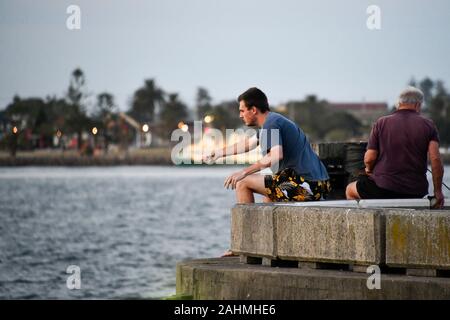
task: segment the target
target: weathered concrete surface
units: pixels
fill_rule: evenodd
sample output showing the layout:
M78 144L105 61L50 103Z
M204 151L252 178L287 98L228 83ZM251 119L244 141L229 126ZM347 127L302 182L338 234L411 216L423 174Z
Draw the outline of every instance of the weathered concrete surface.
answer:
M232 209L231 220L231 249L234 253L289 260L363 264L361 265L379 264L384 262L384 229L380 212L376 209L330 208L277 206L271 205L237 205Z
M276 222L277 254L281 259L341 263L351 263L367 265L382 263L384 258L383 253L384 243L382 219L378 210L370 209L331 208L297 207L278 207L275 214Z
M430 209L430 201L427 199L369 199L367 200L334 200L318 201L313 203L309 202L282 202L272 204L278 206L301 207L332 207L337 208L341 207L356 208L404 208L425 209Z
M177 294L192 295L194 299L240 299L262 299L266 300L277 299L424 299L450 299L450 278L433 278L413 277L402 275L381 275L381 289L368 290L366 283L369 276L368 274L329 270L308 270L293 268L273 268L255 265L248 265L239 263L239 258L218 258L212 259L186 261L177 264Z
M402 210L386 210L386 265L413 268L450 269L450 211L446 210L419 211L417 210Z
M275 232L276 228L274 218L274 211L275 207L270 205L237 205L232 208L231 217L231 250L235 253L251 253L258 256L272 258L276 257L276 245Z

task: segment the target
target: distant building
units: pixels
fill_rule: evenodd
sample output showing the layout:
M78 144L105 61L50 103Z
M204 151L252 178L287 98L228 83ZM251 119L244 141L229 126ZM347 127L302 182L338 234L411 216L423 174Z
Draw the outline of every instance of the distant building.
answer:
M356 118L361 121L364 126L369 126L373 123L380 117L385 115L389 113L388 107L387 103L361 102L363 103L331 103L329 104L332 109L337 110L345 111L351 114Z

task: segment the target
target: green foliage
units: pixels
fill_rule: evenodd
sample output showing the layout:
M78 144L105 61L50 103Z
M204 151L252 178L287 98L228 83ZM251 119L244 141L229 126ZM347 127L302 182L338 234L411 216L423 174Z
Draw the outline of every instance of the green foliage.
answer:
M212 110L211 100L212 102L212 100L207 89L203 88L204 87L199 87L197 93L196 101L196 105L197 115L198 119L203 119L205 116L210 114Z
M155 121L155 117L156 109L157 105L162 105L165 101L165 94L163 90L157 86L154 79L150 79L145 81L144 86L135 91L132 103L131 108L128 112L128 114L138 121L142 123L150 123Z
M133 133L119 116L118 108L111 93L103 92L97 95L95 107L91 114L87 114L89 94L86 89L86 79L83 71L77 67L71 74L68 89L64 97L30 98L23 99L17 96L13 100L0 115L0 145L24 148L30 148L43 146L51 146L55 133L60 130L64 136L77 134L81 146L81 132L90 132L92 126L96 126L105 144L121 141L121 131L125 131L131 141ZM311 141L346 141L362 135L364 129L359 120L347 112L333 110L327 102L312 95L303 100L287 102L285 112L286 116L296 122L309 137ZM151 132L168 142L171 131L178 127L179 122L188 123L190 119L189 110L186 104L180 100L177 93L167 95L164 90L157 85L153 78L145 81L143 86L135 91L130 108L127 113L140 124L149 124ZM425 99L424 114L432 119L436 125L443 145L450 145L450 95L442 81L436 81L426 78L420 81L411 78L410 84L419 87L424 93ZM206 115L211 116L209 126L222 130L240 128L244 124L239 117L238 104L234 99L215 104L206 88L198 87L196 99L196 119L203 120ZM15 126L19 127L18 134L12 138L11 129ZM31 140L38 140L40 145L32 145Z
M182 102L178 98L178 94L169 94L168 101L163 103L162 109L160 115L161 124L160 125L161 131L161 135L167 139L170 139L170 135L173 130L177 129L179 122L187 122L188 115L187 106Z
M169 296L161 298L161 300L193 300L193 296L188 294L180 293L182 294L176 294Z
M309 137L313 141L341 141L350 139L361 134L362 126L359 120L352 115L346 112L332 110L325 100L320 101L314 96L308 96L304 101L294 101L287 103L287 114L292 120L296 122Z
M226 129L234 129L242 126L243 124L242 120L239 117L239 108L237 102L233 100L225 101L218 104L212 107L212 109L209 114L213 116L213 121L211 124L212 126L225 132Z
M94 118L96 118L100 121L101 121L112 115L112 114L116 112L117 108L116 103L115 105L114 97L111 93L104 92L97 95L97 102L95 107L96 107L94 114Z
M427 78L426 78L420 82L419 88L424 92L425 102L424 114L432 119L438 130L441 144L446 146L450 145L450 95L442 81L433 81Z

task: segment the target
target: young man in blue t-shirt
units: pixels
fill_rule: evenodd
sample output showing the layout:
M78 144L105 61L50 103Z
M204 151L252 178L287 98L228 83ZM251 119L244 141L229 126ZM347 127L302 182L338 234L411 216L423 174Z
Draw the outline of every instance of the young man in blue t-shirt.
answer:
M236 189L237 203L254 203L254 192L263 195L265 202L284 201L310 201L319 200L330 191L329 177L325 167L312 149L308 140L303 132L294 122L279 114L270 111L266 95L259 88L250 88L238 97L240 117L247 126L257 126L263 128L258 134L237 144L214 151L204 159L207 163L226 156L247 152L260 145L263 153L263 158L250 166L233 174L226 179L224 184L226 188ZM270 166L275 174L271 175L263 175L257 173Z

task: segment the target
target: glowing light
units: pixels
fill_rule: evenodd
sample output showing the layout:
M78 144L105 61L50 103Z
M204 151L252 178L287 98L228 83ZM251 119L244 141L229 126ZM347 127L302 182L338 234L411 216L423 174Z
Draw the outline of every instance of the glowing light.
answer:
M93 127L92 130L92 134L95 135L98 133L98 129L95 127Z
M187 132L189 128L188 125L184 124L183 125L181 128L181 129L183 132Z
M15 125L12 130L13 134L17 134L18 133L18 129Z
M146 124L145 123L142 127L142 131L146 133L149 131L149 126Z
M208 115L204 117L204 122L206 123L210 123L214 120L214 116Z

